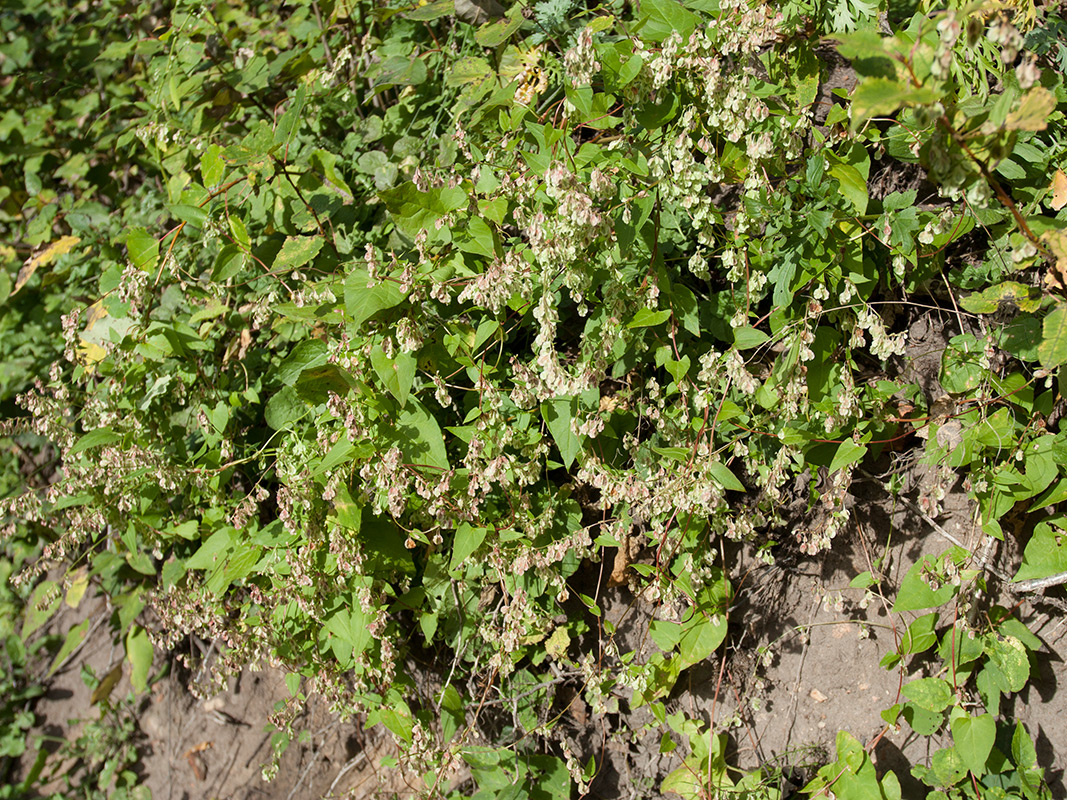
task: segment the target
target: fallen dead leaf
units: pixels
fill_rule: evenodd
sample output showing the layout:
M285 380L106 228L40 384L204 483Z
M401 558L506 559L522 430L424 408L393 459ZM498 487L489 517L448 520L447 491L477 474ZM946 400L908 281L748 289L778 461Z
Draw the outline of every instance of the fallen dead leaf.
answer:
M620 586L628 583L627 571L637 551L636 536L626 535L616 553L611 574L609 580L609 586Z
M854 626L850 623L843 623L838 625L835 625L832 634L832 638L836 639L840 639L854 634Z
M207 776L207 767L206 760L202 754L205 751L213 747L213 742L207 741L198 744L186 751L184 756L192 769L197 780L203 782Z

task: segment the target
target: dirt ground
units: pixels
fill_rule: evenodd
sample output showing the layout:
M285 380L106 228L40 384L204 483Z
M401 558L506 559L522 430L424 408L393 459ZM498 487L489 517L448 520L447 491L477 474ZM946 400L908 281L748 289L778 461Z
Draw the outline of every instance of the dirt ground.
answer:
M921 675L922 660L891 671L878 665L882 656L895 648L895 638L917 614L890 615L892 597L864 599L864 590L849 587L850 580L882 559L883 586L894 587L922 554L942 552L955 539L974 549L979 543L971 507L960 486L951 488L936 519L925 517L911 500L931 477L929 468L912 464L901 497L891 497L874 477L860 478L853 486L852 523L828 554L767 567L743 549L736 555L731 581L738 590L730 615L730 635L718 654L685 672L668 705L731 734L730 762L745 768L776 763L795 788L811 777L811 768L832 756L837 731L844 728L865 743L878 739L873 758L880 771L896 771L907 798L923 796L923 789L908 773L909 764L923 763L937 742L911 733L906 723L888 731L879 713L897 700L902 682ZM280 672L245 672L218 696L198 701L187 688L197 678L176 669L134 705L140 759L137 769L155 800L197 800L204 798L295 800L301 798L414 796L416 786L381 761L395 753L387 736L354 723L343 725L313 701L297 722L303 741L294 741L282 757L277 779L266 783L260 775L272 749L267 717L289 695ZM659 796L659 784L685 753L660 754L660 733L640 731L651 718L646 709L630 710L623 696L619 713L596 717L579 701L565 722L582 758L595 753L601 767L589 796L633 799ZM1016 715L1028 726L1055 796L1067 796L1064 777L1067 736L1065 694L1057 690L1065 675L1064 614L1035 597L1021 600L1006 595L998 601L1010 607L1046 644L1039 656L1040 674L1014 702ZM75 737L80 727L71 721L97 714L79 670L87 664L100 676L122 660L122 647L113 645L102 624L98 633L56 677L47 696L37 703L38 733ZM620 622L620 650L636 641L651 615L618 587L603 594L604 616ZM1009 575L1016 570L1019 553L1002 547L996 565ZM125 675L112 697L129 692ZM89 601L81 606L90 615L102 612ZM77 623L77 615L68 614L64 626ZM883 458L882 467L900 469Z

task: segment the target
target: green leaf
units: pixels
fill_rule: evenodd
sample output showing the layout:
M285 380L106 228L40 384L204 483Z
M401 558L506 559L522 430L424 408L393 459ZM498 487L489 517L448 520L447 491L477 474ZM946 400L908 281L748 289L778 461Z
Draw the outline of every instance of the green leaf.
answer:
M937 607L949 601L955 594L958 588L950 583L939 587L935 592L923 579L923 570L937 572L938 558L930 555L925 555L913 565L902 580L893 608L894 612L918 610ZM947 551L955 564L961 564L970 556L961 548L955 547Z
M640 6L639 30L643 39L653 42L663 41L675 32L679 34L683 43L687 41L695 28L701 22L700 17L673 0L644 0Z
M335 468L344 463L349 462L356 450L356 448L346 436L342 436L331 448L318 465L312 470L312 476L317 477Z
M382 579L398 579L415 574L415 568L410 552L405 546L406 533L401 530L392 519L388 517L369 515L361 520L360 535L366 557L365 564L366 573L374 575Z
M712 475L725 489L744 492L746 488L727 466L719 461L713 461L708 463L708 468Z
M491 259L496 255L495 238L493 231L483 218L475 216L468 221L467 232L469 238L456 244L462 251L484 256Z
M54 509L59 510L67 508L82 506L90 504L93 500L92 494L87 493L82 493L77 495L61 497L57 499L54 505Z
M225 557L233 546L238 532L230 526L216 531L207 539L201 545L193 555L186 559L186 565L187 569L209 570L217 567L224 562Z
M408 743L412 742L414 725L409 711L403 710L398 711L390 707L382 707L379 712L380 717L382 722L388 730Z
M1042 329L1042 340L1037 351L1040 362L1046 369L1053 369L1067 362L1067 305L1060 304L1044 318Z
M1020 581L1043 578L1067 571L1067 532L1063 528L1067 521L1058 516L1038 522L1030 539L1025 548L1021 565L1013 580Z
M1011 749L1013 762L1019 767L1026 768L1034 768L1037 764L1037 756L1035 747L1022 722L1018 720L1012 739Z
M406 295L402 292L398 283L387 279L371 284L367 270L355 270L346 277L344 289L345 308L353 327L358 329L362 324L380 311L394 307L402 302Z
M1020 311L1031 312L1039 310L1042 299L1042 294L1040 290L1015 281L1007 281L986 288L980 292L975 292L960 300L960 304L964 309L973 313L991 314L996 312L1004 305L1017 307Z
M564 467L569 468L574 462L581 448L582 439L572 431L571 422L577 411L577 398L569 398L563 397L541 403L542 416L560 452Z
M63 645L58 652L53 660L46 677L51 677L69 655L84 641L89 629L90 620L86 619L81 623L71 628L68 632Z
M998 669L990 662L978 672L975 683L980 696L988 712L995 713L999 710L1002 691L1006 691L1005 687L1006 681Z
M767 334L757 329L750 326L745 326L734 329L734 341L735 347L739 350L746 350L761 346L771 338Z
M362 609L362 604L359 598L353 594L347 594L341 600L340 607L327 618L323 626L324 638L343 668L347 669L351 667L355 658L367 648L371 637L368 629L370 620Z
M231 214L228 218L229 227L236 244L244 251L250 250L251 245L251 240L243 220L239 217Z
M638 106L635 112L635 116L639 124L650 130L655 130L665 125L677 116L681 103L681 96L676 92L665 90L659 97L658 102L645 102ZM635 230L640 231L639 225Z
M725 639L728 627L724 616L717 613L695 609L687 620L682 619L682 634L678 647L682 670L698 663L709 657Z
M167 209L173 218L186 223L198 229L203 228L207 218L207 214L205 210L197 206L186 204L176 203L178 204L168 204Z
M868 760L866 753L861 743L846 731L839 731L836 740L836 754L839 762L845 765L852 774L859 774Z
M692 448L678 447L666 447L654 446L650 449L657 454L681 463L688 463L693 453Z
M664 310L654 311L647 308L641 308L634 316L627 326L629 328L649 327L658 325L664 322L671 317L672 311L668 309Z
M287 688L291 697L295 697L298 695L302 681L302 675L297 672L287 672L284 679Z
M362 516L362 508L356 502L347 487L342 482L339 486L333 502L337 521L342 527L357 533L361 528Z
M649 634L653 641L663 652L668 653L675 649L680 641L682 636L683 630L680 624L675 622L657 619L651 622L649 628Z
M404 56L396 55L388 58L382 63L374 79L374 85L376 89L393 85L416 86L427 81L428 73L425 62L418 56Z
M289 103L288 107L279 121L274 134L274 143L286 148L290 143L298 128L303 115L307 91L307 84L301 82L294 97Z
M516 4L505 17L484 23L475 34L475 39L480 46L488 48L496 48L513 35L522 25L524 18L521 13L514 13L515 8L521 11L521 5Z
M934 630L940 615L935 612L916 619L908 628L901 640L898 653L902 655L912 654L925 652L936 643L937 638Z
M404 13L403 16L408 19L419 21L431 21L446 16L455 14L455 0L433 0L430 2L422 2L413 9Z
M952 721L951 728L955 749L966 767L978 777L986 773L985 765L995 741L996 727L993 717L987 713L977 717L965 716L958 717Z
M866 455L868 448L864 445L858 444L851 439L846 439L839 444L828 470L832 473L858 462Z
M474 527L464 521L456 531L453 546L449 571L454 572L460 569L470 557L482 544L487 534L487 528Z
M334 364L327 363L321 366L305 369L301 373L294 387L301 399L313 406L326 403L329 399L331 393L344 396L355 386L355 382L349 373Z
M468 193L462 186L433 188L424 192L419 190L411 181L380 193L381 198L390 212L401 218L405 218L414 226L429 225L443 215L467 206L468 200Z
M167 529L167 533L180 537L186 540L192 540L197 538L199 526L198 520L188 520L179 524L174 525Z
M876 584L876 582L870 570L860 573L850 580L849 585L852 588L866 589Z
M21 635L23 641L46 623L59 608L62 597L62 593L57 583L52 580L44 580L35 587L23 611L24 619Z
M1030 665L1025 646L1014 636L1000 636L996 634L990 634L986 642L986 653L990 658L985 667L1002 692L1018 692L1025 686L1030 676Z
M680 360L670 360L664 363L664 367L671 375L676 385L680 384L687 374L691 364L691 360L687 354Z
M275 430L285 430L308 413L308 406L293 387L286 386L270 397L264 411L264 418L268 425Z
M148 677L153 661L154 653L153 646L146 631L139 626L133 626L126 636L126 656L131 665L130 682L135 691L139 693L146 691Z
M929 711L938 712L943 710L953 703L953 694L951 686L943 679L930 677L916 680L904 685L902 693L917 705Z
M842 196L852 205L857 214L866 214L869 198L866 181L861 173L852 165L845 163L837 162L830 165L828 171L829 175L839 181Z
M935 785L944 786L953 786L965 777L967 773L967 768L958 752L954 748L946 748L936 751L931 757L931 771L934 777Z
M219 184L224 176L226 164L222 157L222 148L216 144L210 144L205 149L200 162L200 168L204 186L210 188Z
M625 87L639 75L644 63L644 61L640 54L634 52L620 68L618 74L618 87Z
M448 685L442 693L440 705L441 709L441 720L443 739L445 744L451 741L457 732L465 726L466 722L464 707L461 696L453 685Z
M446 74L445 81L446 86L453 87L462 86L480 82L493 74L492 69L485 59L474 56L464 56L451 63Z
M82 436L71 448L67 453L68 458L92 448L114 444L122 441L122 436L116 433L109 428L98 428Z
M902 715L915 732L926 737L933 734L940 729L944 721L944 711L931 711L913 702L908 702L903 708Z
M577 594L579 599L593 615L599 618L602 612L596 601L592 598L579 592Z
M875 116L889 116L902 107L933 103L938 100L937 94L929 87L915 88L903 83L885 78L877 77L864 79L852 94L852 130L858 130L866 121Z
M145 271L150 271L157 265L159 258L159 241L148 233L144 227L138 227L130 230L126 238L127 250L130 260L136 267Z
M304 370L315 368L326 364L328 359L327 352L327 345L319 339L308 339L299 343L278 367L274 374L281 383L287 386L291 386L295 384Z
M228 558L220 578L221 586L218 591L223 591L235 582L252 574L262 555L262 547L247 543L240 546L235 553Z
M316 235L317 236L290 236L286 238L274 261L273 270L291 270L300 268L315 258L325 243L324 237Z
M660 792L663 795L673 794L678 795L687 800L696 800L705 794L704 780L691 764L684 764L668 774L661 783Z
M412 354L401 351L397 352L393 358L388 357L380 345L376 345L371 351L370 355L372 364L377 374L386 388L397 401L402 408L406 405L416 372L417 362Z
M997 628L998 632L1005 636L1011 636L1019 640L1027 651L1035 652L1042 649L1044 645L1042 639L1037 636L1025 625L1021 621L1014 617L1007 617L1001 621Z
M408 401L397 419L396 430L404 457L411 464L424 465L447 471L450 466L441 430L437 421L416 397L409 397Z

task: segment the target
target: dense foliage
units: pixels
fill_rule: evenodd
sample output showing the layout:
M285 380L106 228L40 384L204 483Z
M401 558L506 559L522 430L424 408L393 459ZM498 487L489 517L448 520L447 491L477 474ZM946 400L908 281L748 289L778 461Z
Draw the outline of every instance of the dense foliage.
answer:
M851 530L847 500L856 468L916 431L938 475L918 502L934 518L948 486L962 475L990 539L1018 536L1012 510L1040 513L1016 582L1065 572L1067 439L1060 429L1060 367L1067 362L1067 198L1063 20L1035 5L979 3L913 8L848 0L767 5L748 0L521 2L210 4L51 4L22 0L0 11L0 242L0 375L5 471L0 513L13 580L1 600L33 623L4 629L12 666L58 604L91 583L111 598L136 687L190 634L218 644L217 681L251 664L283 664L294 697L277 715L276 749L310 692L393 732L405 767L424 776L429 793L569 797L597 774L596 758L580 764L549 713L555 685L570 679L595 711L642 704L692 752L661 788L694 798L730 791L780 797L770 770L742 775L724 762L725 734L668 711L665 701L682 672L724 643L733 596L722 541L752 542L770 559L787 544L814 558ZM890 668L930 650L939 660L884 716L925 736L948 730L954 743L914 770L941 797L1048 797L1027 731L1000 714L1001 696L1024 688L1038 639L1003 608L967 615L992 577L984 560L958 547L924 559L897 588L868 573L856 585L894 596L896 612L921 611L886 662ZM919 303L949 309L960 322L941 362L942 397L930 397L900 373L911 315ZM602 573L656 608L652 653L619 652L587 568L607 557ZM803 793L899 798L896 777L877 775L863 747L842 731L836 756ZM89 631L82 625L56 646L61 662ZM447 778L462 760L473 778L449 790ZM857 78L830 91L830 70ZM513 712L489 718L488 696Z

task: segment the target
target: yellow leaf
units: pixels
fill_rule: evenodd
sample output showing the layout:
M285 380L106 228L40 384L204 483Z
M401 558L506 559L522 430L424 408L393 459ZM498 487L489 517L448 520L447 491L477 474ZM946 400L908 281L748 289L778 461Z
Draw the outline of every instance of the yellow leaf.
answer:
M1041 238L1049 248L1049 250L1056 259L1061 269L1067 269L1067 231L1059 230L1051 230L1044 233Z
M107 316L108 312L104 307L102 301L97 301L88 308L86 315L86 324L85 331L87 332L91 330L97 321Z
M107 312L103 305L102 301L97 301L88 308L85 317L86 323L84 331L79 337L79 343L77 347L78 360L85 368L87 374L93 374L96 364L103 360L107 355L107 351L100 343L90 340L86 336L98 321L108 316Z
M68 252L81 241L80 237L72 236L63 236L27 260L19 271L12 294L17 293L32 277L39 267L49 264L58 257Z
M570 644L570 637L566 627L558 627L552 634L547 641L545 645L546 652L555 659L558 659L565 655Z
M1033 88L1023 97L1017 110L1009 114L1005 123L1005 130L1016 130L1035 131L1044 130L1048 123L1048 117L1057 106L1056 97L1047 89L1039 86Z
M70 608L75 609L79 606L86 592L89 581L87 568L84 566L75 571L65 597L65 602Z
M1053 177L1050 187L1052 194L1050 204L1053 210L1058 211L1062 209L1067 203L1067 177L1061 168L1057 170Z
M95 365L104 359L107 355L107 351L99 344L88 342L82 339L78 349L78 354L79 360L85 368L87 374L92 374L95 369Z

